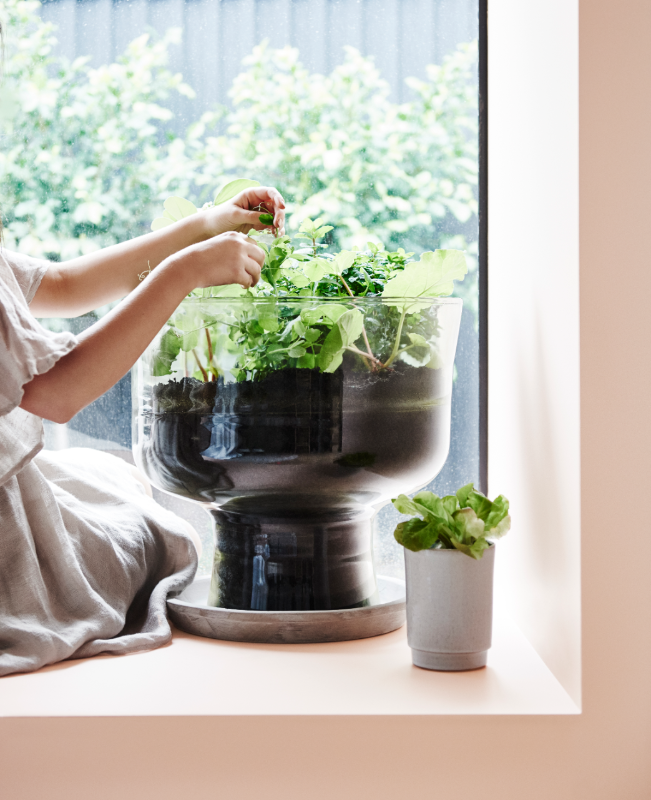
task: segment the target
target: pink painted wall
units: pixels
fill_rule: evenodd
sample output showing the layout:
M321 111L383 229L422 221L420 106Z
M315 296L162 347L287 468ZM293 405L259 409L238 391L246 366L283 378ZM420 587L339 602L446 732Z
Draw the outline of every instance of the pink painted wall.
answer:
M143 800L198 796L231 800L298 798L388 798L409 796L461 800L476 796L488 800L648 800L651 796L651 583L649 551L650 418L651 266L646 236L651 220L651 3L647 0L580 0L580 164L582 499L583 715L575 717L105 719L0 720L0 795L8 800L41 799Z

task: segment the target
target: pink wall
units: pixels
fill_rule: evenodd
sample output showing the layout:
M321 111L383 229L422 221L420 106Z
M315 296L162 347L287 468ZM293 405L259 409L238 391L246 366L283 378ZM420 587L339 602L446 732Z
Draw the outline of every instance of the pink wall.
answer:
M645 237L651 220L651 3L647 0L580 0L580 219L581 283L583 714L577 717L427 718L262 718L0 720L0 794L8 800L79 798L141 800L201 796L245 800L249 798L390 798L415 794L451 800L480 796L486 800L647 800L651 795L651 588L648 510L651 444L649 351L651 318L651 266ZM625 546L614 547L618 534Z

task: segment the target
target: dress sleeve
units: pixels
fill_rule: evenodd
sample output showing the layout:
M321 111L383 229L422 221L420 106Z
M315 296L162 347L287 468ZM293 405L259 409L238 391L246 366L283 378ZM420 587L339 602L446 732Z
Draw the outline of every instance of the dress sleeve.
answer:
M3 251L3 255L15 278L19 288L27 303L30 304L39 287L42 280L51 263L42 259L36 259L17 252Z
M45 270L35 277L25 277L25 287L21 286L13 266L0 254L0 416L6 415L19 405L23 396L23 387L34 377L50 370L58 360L74 348L77 341L75 336L69 332L51 333L41 326L28 310L27 297L34 294Z

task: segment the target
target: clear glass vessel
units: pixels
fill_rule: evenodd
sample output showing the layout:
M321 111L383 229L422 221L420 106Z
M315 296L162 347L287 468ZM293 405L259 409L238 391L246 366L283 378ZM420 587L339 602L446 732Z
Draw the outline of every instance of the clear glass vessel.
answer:
M210 604L244 610L309 610L355 608L373 603L375 589L371 547L372 507L428 483L440 472L449 451L453 365L462 307L461 300L449 298L385 299L380 298L266 297L187 298L134 368L134 448L137 463L157 488L209 505L217 530Z

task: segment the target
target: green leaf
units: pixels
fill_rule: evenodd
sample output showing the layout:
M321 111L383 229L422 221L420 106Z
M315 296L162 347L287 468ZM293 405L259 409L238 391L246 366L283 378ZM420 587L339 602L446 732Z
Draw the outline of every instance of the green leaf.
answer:
M486 527L488 529L493 529L503 521L507 517L509 510L509 502L504 495L499 495L492 503L492 507L485 519Z
M173 328L168 328L161 338L158 350L154 356L152 366L152 376L159 377L171 374L171 366L178 356L181 350L182 340L182 335Z
M190 351L196 347L199 341L199 335L200 331L194 330L183 334L181 341L181 349L186 352Z
M341 332L341 337L344 347L350 346L361 336L364 325L364 314L358 309L350 309L339 317L336 322L336 326Z
M153 220L150 227L153 232L167 226L173 224L174 220L167 216L161 216L163 217L158 217Z
M486 520L492 509L493 503L481 493L473 489L469 494L466 501L466 506L472 509L481 520Z
M427 252L422 255L420 261L407 264L404 269L386 283L382 295L389 305L404 306L410 306L411 304L387 302L397 298L412 298L450 295L454 289L453 280L461 280L467 272L467 266L464 252L457 250L438 250L434 252ZM419 304L414 304L417 309Z
M259 324L265 332L276 332L280 327L280 321L277 312L273 310L259 312L258 320Z
M265 225L272 225L274 220L274 218L272 214L266 213L264 213L259 215L259 222Z
M336 275L340 275L352 266L358 254L357 252L349 251L342 251L336 255L330 266L330 272Z
M476 539L484 536L485 532L485 528L483 520L479 518L471 508L465 508L458 511L454 514L454 526L459 535L461 542L471 543Z
M288 356L292 358L300 358L305 355L307 351L305 347L296 345L292 347L288 350Z
M325 372L334 372L342 362L344 349L354 343L361 334L363 329L363 314L357 309L350 309L340 316L331 330L326 337L323 344L317 360L318 366Z
M459 502L460 507L462 508L467 506L467 501L470 494L474 490L474 485L472 482L459 489L456 493L457 498Z
M510 529L511 525L511 518L509 514L496 525L489 529L487 524L486 536L492 539L502 538Z
M311 282L317 282L327 275L332 273L331 262L321 258L316 258L312 260L305 262L301 265L301 270Z
M211 297L239 297L245 294L246 290L240 284L231 284L217 287L211 287Z
M302 368L313 369L315 366L316 358L312 353L307 353L300 357L297 362L297 367Z
M195 205L182 197L172 196L167 198L164 203L165 215L170 217L174 222L190 216L196 213L197 209Z
M308 328L303 335L305 340L310 344L315 342L321 337L322 333L319 329L313 328Z
M413 502L409 497L401 493L397 498L393 498L391 502L398 511L403 514L411 514L420 515L421 511Z
M236 179L224 185L215 196L213 203L217 205L221 204L231 199L245 189L261 185L258 181L246 179Z
M342 315L348 311L347 307L343 305L335 303L325 303L313 308L305 309L301 310L301 318L307 325L314 324L325 318L334 324Z
M433 519L438 519L446 522L451 520L451 515L448 511L448 508L443 500L435 494L428 491L416 493L413 501L420 515L426 517Z
M416 346L429 348L429 345L426 339L420 334L408 333L408 336L412 344Z
M397 542L405 547L405 548L415 552L431 548L438 541L438 533L436 524L418 519L412 519L407 521L399 523L394 532L394 536Z
M282 268L279 273L299 288L304 288L311 284L309 279L301 270L290 268Z

